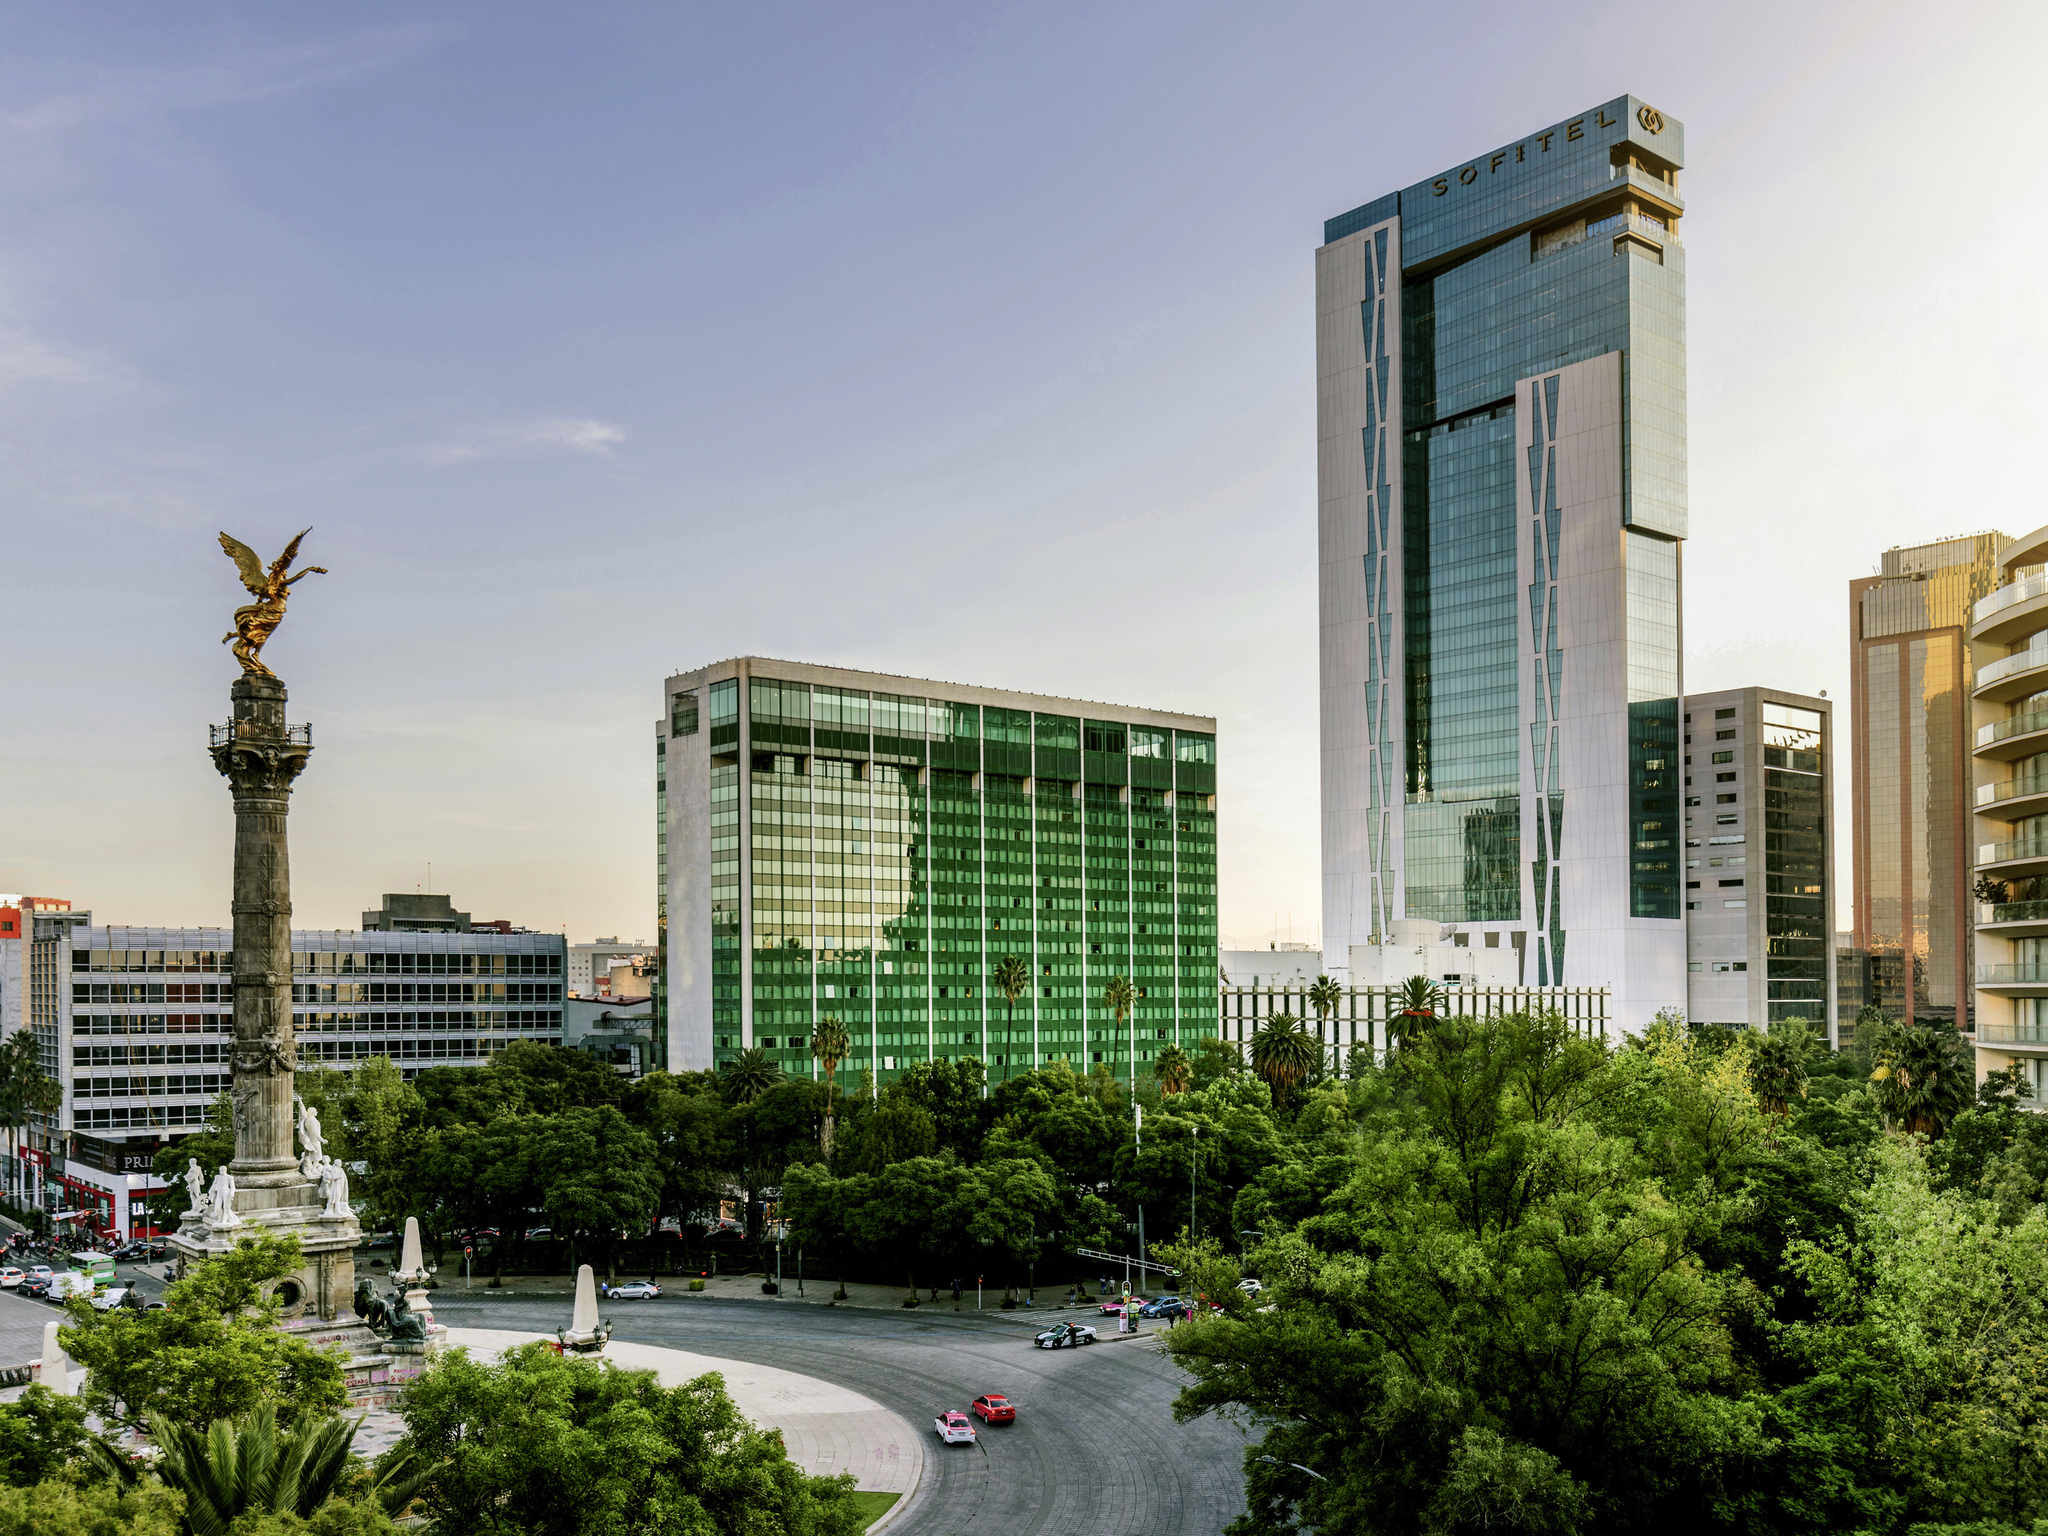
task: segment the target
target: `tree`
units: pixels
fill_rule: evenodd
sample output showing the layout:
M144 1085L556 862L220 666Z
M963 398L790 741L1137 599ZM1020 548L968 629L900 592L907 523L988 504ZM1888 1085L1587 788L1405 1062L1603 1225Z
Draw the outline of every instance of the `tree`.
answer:
M852 1477L813 1477L790 1462L778 1433L751 1425L735 1408L716 1374L664 1389L650 1373L559 1357L538 1343L518 1348L493 1365L459 1352L441 1354L401 1400L406 1446L431 1470L421 1490L421 1503L439 1532L609 1536L616 1532L673 1531L699 1536L747 1536L770 1531L797 1536L856 1536L866 1521L852 1498Z
M1911 1133L1937 1137L1970 1105L1974 1094L1974 1069L1970 1050L1950 1023L1934 1022L1907 1026L1887 1023L1869 1042L1874 1065L1871 1075L1886 1121Z
M844 1023L834 1015L826 1014L814 1027L811 1041L813 1054L819 1064L822 1077L830 1091L821 1133L820 1146L822 1152L829 1159L831 1155L835 1121L834 1109L838 1092L837 1073L850 1048L849 1036Z
M42 1385L30 1385L15 1403L0 1404L0 1484L18 1486L40 1482L83 1458L90 1437L85 1425L85 1409L77 1398L58 1395Z
M62 1088L42 1071L35 1031L27 1029L18 1029L0 1045L0 1125L7 1130L10 1155L18 1156L18 1137L20 1129L33 1114L52 1114L62 1105Z
M1202 1089L1217 1081L1237 1076L1245 1069L1239 1045L1216 1036L1204 1035L1195 1039L1190 1057L1193 1087Z
M1315 1071L1321 1060L1321 1044L1303 1030L1298 1016L1284 1011L1270 1016L1249 1043L1252 1071L1271 1087L1275 1106L1284 1106L1295 1089Z
M1125 1019L1134 1017L1136 996L1134 988L1128 976L1116 974L1105 984L1104 1003L1112 1014L1118 1033L1122 1032ZM1136 1095L1136 1062L1135 1025L1129 1043L1130 1092L1134 1100Z
M603 1253L608 1275L616 1275L616 1234L620 1231L647 1231L653 1224L661 1190L653 1140L610 1105L539 1116L529 1148L538 1177L538 1198L556 1232L571 1237L570 1268L575 1269L578 1244L593 1240Z
M1343 1000L1344 990L1340 984L1326 974L1320 974L1307 990L1307 999L1316 1016L1318 1038L1323 1037L1325 1025L1334 1011Z
M1004 1081L1008 1082L1014 1053L1015 1027L1014 1012L1016 1003L1030 985L1029 972L1024 960L1013 954L1004 957L995 968L992 978L993 984L1004 996L1006 1003L1006 1022L1004 1048Z
M243 1237L231 1251L203 1260L164 1292L165 1308L140 1312L120 1307L97 1313L81 1301L71 1302L60 1342L88 1372L82 1400L90 1413L138 1426L152 1416L174 1425L200 1427L270 1402L283 1424L339 1410L346 1400L340 1357L277 1327L281 1305L274 1287L301 1264L297 1238Z
M426 1101L389 1058L380 1056L358 1061L340 1089L340 1121L348 1156L363 1163L362 1173L352 1176L352 1188L366 1208L366 1216L373 1225L397 1227L407 1215L418 1215L430 1230L438 1232L446 1224L438 1200L427 1210L429 1192L445 1192L445 1187L421 1176L427 1133Z
M1783 1117L1794 1100L1806 1097L1808 1077L1807 1064L1813 1050L1814 1036L1803 1020L1793 1019L1777 1023L1751 1043L1748 1061L1750 1082L1760 1105L1768 1112Z
M1170 1045L1161 1051L1155 1063L1154 1074L1162 1093L1171 1096L1185 1093L1193 1085L1193 1063L1178 1045Z
M83 1482L70 1477L53 1476L26 1487L0 1487L0 1536L180 1536L182 1503L179 1496L152 1478L126 1488L111 1482Z
M1394 1001L1397 1005L1394 1028L1397 1043L1404 1045L1436 1019L1438 1010L1443 1007L1447 994L1431 977L1416 975L1407 979L1397 991Z
M783 1075L780 1067L770 1059L761 1047L749 1047L725 1063L721 1071L721 1086L729 1102L736 1104L750 1103L776 1084Z
M238 1533L251 1527L236 1523L253 1514L308 1519L337 1496L347 1473L356 1424L334 1416L304 1419L292 1428L281 1429L270 1404L259 1404L236 1418L218 1420L204 1429L152 1417L151 1434L161 1452L153 1468L164 1483L184 1496L184 1528L192 1536L226 1536L232 1525ZM402 1509L410 1484L388 1485ZM388 1520L377 1519L372 1527L354 1521L355 1529L391 1529Z
M154 1155L152 1167L156 1178L170 1187L172 1194L164 1198L175 1198L184 1188L183 1180L190 1160L195 1159L200 1163L202 1174L208 1179L234 1157L234 1137L231 1096L223 1091L209 1105L206 1129L186 1136L176 1143L164 1146Z

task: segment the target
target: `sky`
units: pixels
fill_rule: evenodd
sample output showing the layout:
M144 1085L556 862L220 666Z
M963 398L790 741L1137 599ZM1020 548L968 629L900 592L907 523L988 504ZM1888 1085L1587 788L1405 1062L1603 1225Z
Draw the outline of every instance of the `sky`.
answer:
M0 75L0 807L0 889L68 897L107 923L226 922L232 804L204 749L237 668L217 640L243 596L213 536L224 528L270 557L301 526L316 564L266 653L317 743L291 818L297 925L353 927L383 891L443 890L473 913L573 936L653 934L653 726L667 673L748 652L1215 715L1219 719L1220 907L1226 947L1318 938L1313 257L1324 218L1628 91L1686 122L1692 536L1685 550L1685 682L1696 691L1758 683L1849 698L1847 585L1896 543L2048 522L2036 447L2048 397L2040 271L2048 7L2027 4L1387 5L444 5L8 6ZM1841 772L1839 923L1848 917L1847 771Z

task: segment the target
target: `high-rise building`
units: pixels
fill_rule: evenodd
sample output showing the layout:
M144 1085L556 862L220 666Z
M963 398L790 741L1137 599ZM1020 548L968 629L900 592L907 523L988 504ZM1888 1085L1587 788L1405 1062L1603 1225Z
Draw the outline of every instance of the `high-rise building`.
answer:
M1756 687L1687 696L1684 702L1688 1018L1696 1023L1757 1027L1798 1017L1836 1043L1836 963L1832 923L1834 850L1832 705L1828 699Z
M926 1059L979 1056L993 1077L1063 1058L1080 1070L1143 1071L1163 1046L1217 1033L1215 724L1214 719L746 656L666 679L657 786L663 979L656 1007L656 1065L673 1071L711 1068L754 1046L794 1074L816 1075L810 1036L828 1015L844 1025L852 1048L839 1071L850 1086L864 1069L880 1082ZM1026 984L1014 1002L996 985L996 968L1011 955L1024 962ZM1108 981L1128 977L1136 1008L1119 1020L1104 1001Z
M2005 544L1997 557L2001 584L1973 605L1969 635L1975 661L1972 694L1974 783L1975 1011L1978 1074L2017 1065L2023 1070L2037 1108L2048 1106L2048 526Z
M653 954L655 946L639 940L623 941L615 937L601 937L591 942L568 945L568 992L573 997L595 997L608 994L607 982L614 963L621 960L634 960Z
M1885 551L1879 575L1851 581L1854 944L1866 954L1867 1001L1890 1017L1912 1020L1943 1019L1968 1029L1973 945L1969 894L1971 609L1997 585L2001 533L1982 533Z
M1408 918L1494 933L1519 952L1523 984L1611 987L1615 1024L1633 1030L1686 997L1678 736L1681 547L1687 521L1684 254L1679 235L1683 125L1627 95L1328 220L1317 259L1324 946L1333 963Z

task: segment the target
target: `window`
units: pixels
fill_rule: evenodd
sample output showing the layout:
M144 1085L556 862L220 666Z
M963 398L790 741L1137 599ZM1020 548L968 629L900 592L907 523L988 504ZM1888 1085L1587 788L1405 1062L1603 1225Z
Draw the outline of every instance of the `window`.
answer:
M1716 825L1731 826L1738 824L1739 819L1738 815L1731 813L1724 813L1716 815Z
M1736 731L1732 730L1722 730L1716 732L1716 741L1731 741L1735 739Z
M1723 720L1731 720L1735 718L1736 710L1733 706L1725 708L1717 708L1715 712L1715 718L1717 722Z
M1716 777L1716 783L1731 783L1735 781L1738 776L1732 771L1727 771L1723 772L1717 772Z
M1716 796L1717 805L1729 805L1737 803L1739 796L1734 793L1723 793Z
M1737 909L1746 908L1746 899L1736 898L1738 899L1728 899L1723 901L1723 907L1727 909Z
M1745 885L1747 880L1743 877L1723 878L1718 883L1723 887L1741 887Z
M1690 962L1688 965L1688 971L1694 973L1700 973L1703 969L1703 962Z
M1732 764L1733 754L1730 750L1715 751L1712 756L1713 763L1717 765Z
M699 725L698 695L693 691L676 694L672 701L671 734L676 737L690 736L697 733Z
M1701 806L1702 802L1700 797L1688 797L1685 802L1687 808L1697 808Z

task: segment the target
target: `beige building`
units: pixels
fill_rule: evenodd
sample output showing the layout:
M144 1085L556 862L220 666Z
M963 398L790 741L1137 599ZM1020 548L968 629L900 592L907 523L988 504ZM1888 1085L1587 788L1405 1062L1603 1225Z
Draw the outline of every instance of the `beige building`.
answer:
M1999 586L1973 607L1970 637L1978 661L1972 693L1974 781L1977 1057L1979 1075L2017 1063L2024 1067L2038 1103L2048 1100L2048 526L2005 544L1998 557Z
M1972 607L1997 587L2002 533L1979 533L1884 552L1879 575L1850 583L1852 650L1852 737L1855 948L1867 955L1868 1000L1889 1016L1906 1020L1947 1019L1967 1030L1972 988L1969 823L1972 652L1987 642L1972 629Z

